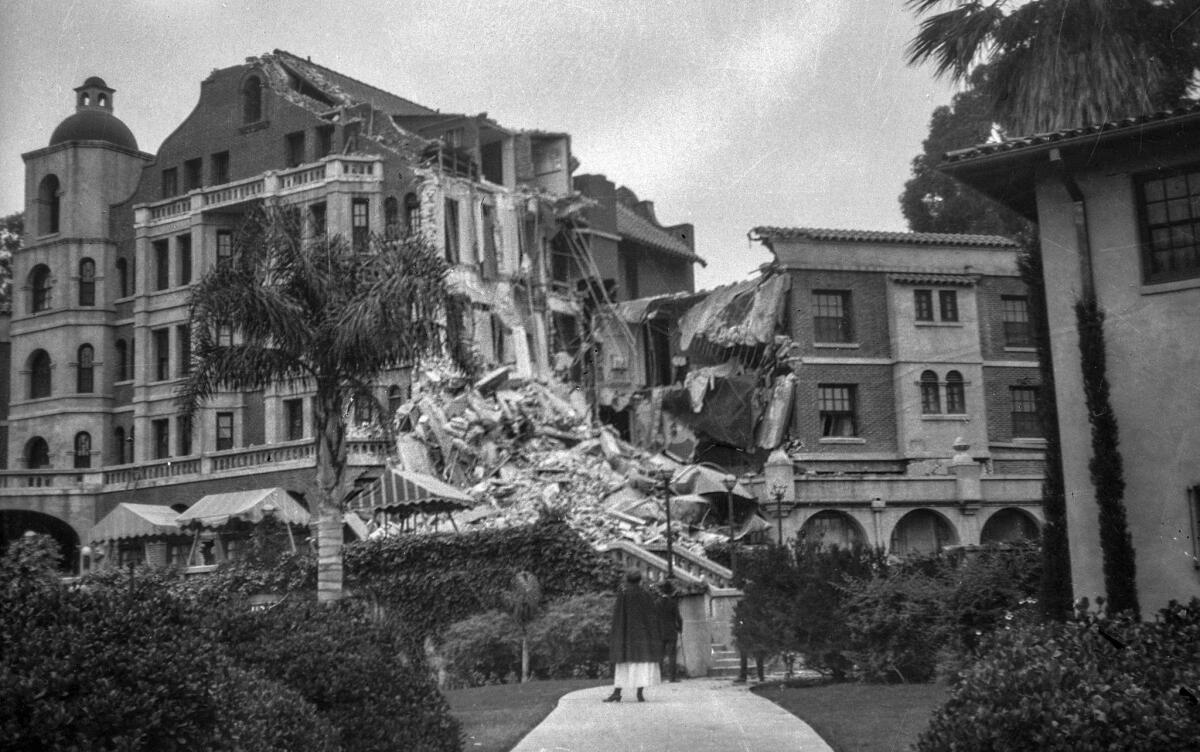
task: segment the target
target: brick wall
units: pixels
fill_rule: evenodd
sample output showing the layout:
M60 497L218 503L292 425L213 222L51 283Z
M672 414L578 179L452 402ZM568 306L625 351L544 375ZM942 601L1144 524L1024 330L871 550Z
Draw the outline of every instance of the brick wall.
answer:
M983 372L985 399L989 442L1008 442L1013 440L1012 429L1010 386L1036 386L1040 384L1039 369L1031 364L1030 368L985 366Z
M792 337L803 346L804 355L825 356L890 357L890 339L885 275L871 272L808 271L791 270L792 286L788 302L792 325ZM852 337L857 347L835 348L813 346L814 331L813 320L813 290L842 290L850 292L851 303Z
M897 450L896 409L891 367L887 365L856 364L823 365L807 364L798 368L792 437L803 439L806 452L838 453L893 452ZM864 439L863 443L821 443L821 426L818 412L818 387L822 384L851 384L856 386L856 415L859 438Z
M1014 277L1003 277L991 276L981 278L977 286L977 302L979 309L980 332L983 356L985 360L1023 360L1036 362L1037 356L1032 348L1015 350L1005 348L1004 325L1002 307L1002 296L1028 296L1028 288L1021 279Z

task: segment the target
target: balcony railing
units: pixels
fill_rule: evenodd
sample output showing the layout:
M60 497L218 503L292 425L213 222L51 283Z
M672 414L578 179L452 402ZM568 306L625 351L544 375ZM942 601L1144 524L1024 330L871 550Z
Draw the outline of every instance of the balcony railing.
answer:
M168 221L193 213L237 204L258 199L282 195L332 182L370 183L383 181L382 161L374 157L348 156L325 157L319 163L310 163L279 171L268 171L258 176L229 183L196 189L184 196L174 197L136 207L135 225L143 225Z
M301 441L236 449L183 458L171 458L105 468L87 469L0 470L0 495L10 495L40 488L79 488L106 485L125 485L145 481L193 480L197 477L215 473L230 472L251 468L264 468L285 463L302 466L315 464L315 441ZM384 440L347 441L347 462L352 466L385 465L392 444Z

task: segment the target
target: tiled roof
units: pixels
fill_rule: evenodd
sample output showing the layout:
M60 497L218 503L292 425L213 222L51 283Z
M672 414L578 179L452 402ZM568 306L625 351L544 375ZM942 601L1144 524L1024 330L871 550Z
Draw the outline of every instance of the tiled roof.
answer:
M281 49L276 49L273 54L286 60L287 64L302 73L307 73L306 68L323 76L356 102L368 104L391 115L426 115L437 114L437 111L353 78L337 71L318 64Z
M982 144L963 149L947 152L944 156L943 165L996 154L1080 139L1100 136L1119 131L1129 131L1140 127L1164 124L1174 119L1200 114L1200 102L1176 108L1102 123L1007 139L998 142Z
M705 261L695 254L683 241L660 228L622 204L616 203L617 232L622 236L664 252L706 265Z
M761 240L806 240L918 245L959 246L1001 248L1018 248L1017 244L1009 238L991 235L855 230L801 227L797 228L762 226L753 229L751 233Z
M969 275L959 275L939 273L897 273L888 276L892 281L905 284L930 285L971 286L975 284L976 278Z

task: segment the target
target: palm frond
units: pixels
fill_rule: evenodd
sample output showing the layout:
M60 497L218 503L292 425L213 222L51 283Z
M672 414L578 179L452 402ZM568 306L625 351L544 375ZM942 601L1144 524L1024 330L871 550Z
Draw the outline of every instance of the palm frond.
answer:
M205 341L193 350L192 369L176 394L177 404L185 415L193 415L203 403L222 391L252 391L272 385L289 384L304 385L311 381L313 374L306 364L285 352L255 343L221 346Z
M907 61L911 66L932 60L936 76L948 75L955 80L963 80L968 76L973 65L987 54L997 27L1006 18L998 3L993 3L986 6L973 2L929 17L922 21L917 34L910 43L907 50ZM925 3L931 7L935 4Z

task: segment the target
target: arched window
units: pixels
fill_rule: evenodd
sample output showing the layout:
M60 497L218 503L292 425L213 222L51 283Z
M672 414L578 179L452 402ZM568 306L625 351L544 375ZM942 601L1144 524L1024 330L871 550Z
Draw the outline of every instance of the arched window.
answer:
M255 76L250 76L244 82L242 88L242 107L243 123L250 124L262 120L262 89L260 79Z
M113 464L124 464L125 450L125 430L121 427L117 427L114 431L114 446L111 453Z
M117 370L115 378L116 381L123 381L130 378L129 355L127 343L122 339L116 341L115 346L117 358Z
M399 225L399 204L397 200L394 196L388 196L384 202L385 226L385 235L389 238L395 238L400 236L401 232Z
M89 258L85 258L80 261L79 268L79 295L78 304L81 306L95 306L95 275L96 269L95 262Z
M930 370L926 370L921 374L920 381L921 409L923 414L939 414L941 410L938 380L936 373Z
M87 468L91 467L91 438L89 433L85 432L80 432L76 434L74 442L74 468Z
M29 399L49 397L51 393L51 360L47 352L43 350L37 350L30 356L29 367L30 374L29 385Z
M37 312L46 310L50 307L51 297L51 273L49 267L43 264L36 265L30 274L29 283L31 290L31 312Z
M404 199L406 230L409 235L419 234L421 227L421 217L419 200L415 193L408 193Z
M94 390L94 350L92 346L86 344L79 347L77 355L77 393L92 393Z
M129 287L128 266L125 258L119 258L116 262L116 267L118 287L118 297L123 298L129 294Z
M47 442L41 436L35 436L27 442L25 456L27 469L36 469L50 467L49 451Z
M54 175L47 175L40 182L38 192L38 235L44 235L60 232L60 184L58 178Z
M960 372L956 371L949 371L946 377L946 405L947 413L956 414L966 414L964 381Z

